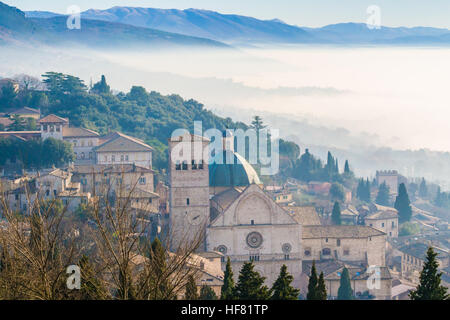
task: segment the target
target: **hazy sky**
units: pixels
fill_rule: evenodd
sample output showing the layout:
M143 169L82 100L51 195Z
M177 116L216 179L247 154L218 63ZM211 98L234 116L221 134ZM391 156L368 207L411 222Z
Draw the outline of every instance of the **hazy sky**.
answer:
M213 10L225 13L233 13L251 16L262 19L269 19L278 18L290 24L305 26L321 26L341 22L364 22L368 19L366 11L369 5L378 5L381 10L381 24L388 26L428 26L450 28L450 0L435 0L431 1L421 0L295 0L155 0L51 0L0 0L10 5L15 6L22 10L39 10L65 13L68 7L72 5L78 5L83 11L91 8L104 9L116 6L152 7L161 8L176 8L180 9L195 8Z

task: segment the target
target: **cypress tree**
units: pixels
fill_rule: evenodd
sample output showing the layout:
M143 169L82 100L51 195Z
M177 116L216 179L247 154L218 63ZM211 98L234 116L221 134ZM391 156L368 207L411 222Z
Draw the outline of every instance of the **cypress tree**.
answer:
M410 292L409 297L410 295L411 300L445 300L449 298L446 287L441 285L441 279L442 273L438 273L438 263L436 259L437 253L435 253L432 247L428 247L426 261L420 274L420 282L415 291Z
M385 206L389 206L389 188L384 181L379 187L378 193L375 201L377 204Z
M350 173L350 170L348 160L345 161L344 169L344 173L348 173L346 174Z
M323 272L321 272L318 280L317 291L317 300L327 300L327 294L326 287L324 279L324 275Z
M336 201L334 204L331 217L333 224L337 225L341 225L341 212L339 203Z
M297 300L299 295L299 290L291 286L291 282L293 281L293 276L287 272L287 266L283 265L280 270L280 273L277 279L274 283L271 290L273 292L271 300Z
M364 197L366 202L370 202L371 200L371 185L369 179L367 178L365 186L365 193Z
M348 269L344 267L344 268L341 275L340 282L340 286L338 290L338 295L337 299L340 300L352 300L353 298L353 291L351 287L351 284Z
M218 299L217 296L214 291L210 286L204 285L201 287L199 300L216 300Z
M428 195L428 190L425 179L423 177L419 187L419 196L423 198L427 197Z
M315 265L315 261L313 261L311 272L309 279L308 287L307 300L317 300L318 295L317 292L317 288L318 282L317 273Z
M79 296L81 300L99 300L107 298L109 295L106 289L98 278L94 271L94 269L87 256L83 255L79 261L79 265L81 273L81 287L79 292Z
M233 300L234 298L233 292L235 287L235 284L233 278L233 274L231 264L229 256L227 259L226 267L224 275L224 283L221 289L221 300Z
M234 295L237 300L268 300L270 297L270 292L267 286L264 285L265 277L262 277L258 272L253 270L254 266L253 262L245 262L240 272L237 284L234 291Z
M398 191L398 195L397 195L394 207L398 210L399 214L399 222L405 222L410 220L412 215L412 209L410 203L410 202L406 188L404 182L399 185Z
M199 299L197 286L194 278L191 274L188 278L188 282L186 283L185 290L185 300L197 300Z

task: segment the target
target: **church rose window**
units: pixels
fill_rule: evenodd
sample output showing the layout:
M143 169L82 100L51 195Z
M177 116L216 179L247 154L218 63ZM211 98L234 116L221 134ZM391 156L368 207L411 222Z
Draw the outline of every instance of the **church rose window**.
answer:
M288 254L291 252L292 248L291 244L287 243L286 243L282 245L282 249L283 253Z
M261 234L257 232L252 232L247 236L246 240L247 244L252 248L256 248L260 247L263 241L263 238Z
M217 247L217 251L225 255L227 252L227 247L224 245L220 245Z

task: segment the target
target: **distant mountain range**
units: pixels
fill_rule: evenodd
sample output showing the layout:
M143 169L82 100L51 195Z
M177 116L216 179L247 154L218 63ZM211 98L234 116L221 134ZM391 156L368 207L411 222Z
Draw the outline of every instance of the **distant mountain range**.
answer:
M312 43L335 44L364 44L411 45L450 45L450 30L426 27L418 27L410 28L400 27L396 28L384 27L377 29L369 29L364 23L345 23L330 25L320 28L299 27L287 24L280 20L261 20L245 16L230 14L223 14L213 11L194 9L179 10L173 9L165 9L122 7L115 7L105 10L88 10L82 13L82 18L87 19L99 20L112 23L119 23L144 28L149 28L174 33L197 37L201 37L232 44L259 43ZM26 13L27 17L53 19L57 14L49 12L32 11Z
M82 20L81 30L71 30L67 28L67 17L47 12L43 13L36 13L35 16L41 16L46 18L26 16L24 12L0 2L0 44L14 44L19 43L57 45L85 45L91 47L113 47L117 48L134 46L145 47L161 45L166 46L196 46L222 48L230 47L214 40L177 34L149 28L138 27L121 23L87 19Z

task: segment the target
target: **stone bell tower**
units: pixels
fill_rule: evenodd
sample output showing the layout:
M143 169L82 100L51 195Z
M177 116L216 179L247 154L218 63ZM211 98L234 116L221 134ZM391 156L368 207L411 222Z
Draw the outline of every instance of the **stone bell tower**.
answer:
M196 241L199 237L203 237L201 246L198 250L204 250L204 239L207 225L209 225L210 206L209 201L209 173L208 164L209 160L208 151L209 139L200 136L189 134L176 137L169 138L169 181L170 229L171 231L170 235L172 240L171 247L174 250L187 244Z

